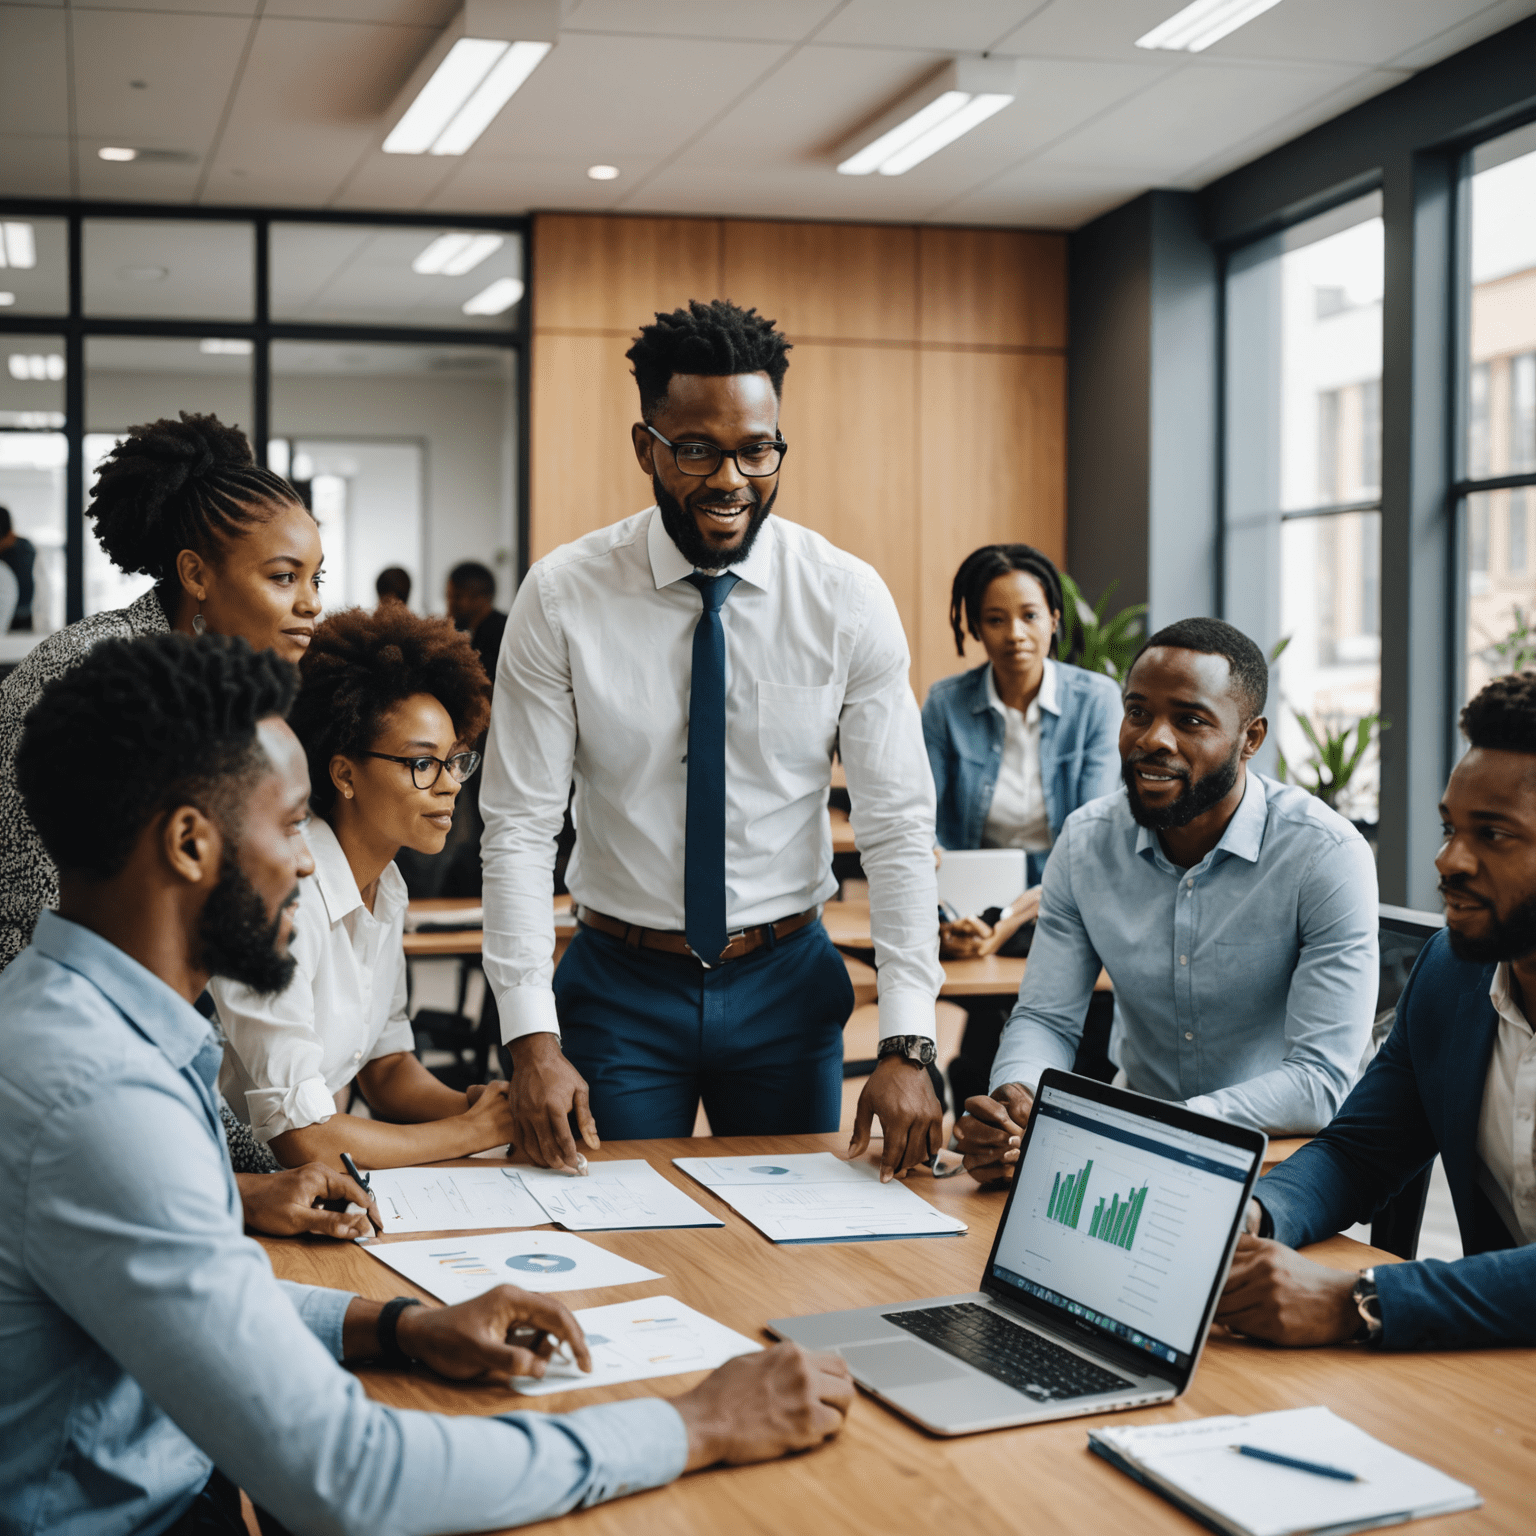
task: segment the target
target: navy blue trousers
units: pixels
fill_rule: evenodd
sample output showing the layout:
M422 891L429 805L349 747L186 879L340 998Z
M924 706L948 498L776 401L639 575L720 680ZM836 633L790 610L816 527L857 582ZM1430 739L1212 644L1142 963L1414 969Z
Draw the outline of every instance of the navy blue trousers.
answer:
M598 1133L605 1139L653 1139L691 1135L701 1097L714 1134L724 1136L810 1133L836 1130L840 1122L842 1031L855 1003L845 965L819 920L772 946L707 971L688 956L628 948L621 939L581 927L558 966L553 981L565 1055L587 1080Z

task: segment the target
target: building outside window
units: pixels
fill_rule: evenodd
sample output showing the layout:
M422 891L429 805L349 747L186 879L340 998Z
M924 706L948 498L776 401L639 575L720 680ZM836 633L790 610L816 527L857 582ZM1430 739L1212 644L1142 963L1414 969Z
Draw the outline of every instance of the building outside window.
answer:
M1383 233L1379 195L1371 194L1236 252L1229 260L1226 285L1225 614L1270 653L1279 648L1270 701L1271 740L1260 760L1261 769L1310 785L1316 778L1305 720L1317 737L1355 731L1380 708L1380 546ZM1368 824L1376 821L1379 775L1374 733L1371 745L1336 802L1341 813Z
M1462 514L1465 542L1465 694L1469 697L1494 676L1536 665L1536 579L1529 556L1536 512L1536 124L1482 145L1471 154L1466 185L1469 206L1465 421Z

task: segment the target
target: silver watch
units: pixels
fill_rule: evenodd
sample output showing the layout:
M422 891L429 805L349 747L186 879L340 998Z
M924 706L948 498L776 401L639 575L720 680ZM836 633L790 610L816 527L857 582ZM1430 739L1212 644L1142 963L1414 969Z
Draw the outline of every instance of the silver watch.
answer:
M880 1042L877 1052L877 1059L881 1060L894 1055L900 1055L920 1066L929 1067L935 1063L937 1052L935 1043L931 1038L917 1035L888 1036Z
M1352 1290L1352 1298L1361 1318L1361 1325L1353 1337L1358 1342L1379 1343L1384 1327L1373 1268L1368 1268L1360 1272Z

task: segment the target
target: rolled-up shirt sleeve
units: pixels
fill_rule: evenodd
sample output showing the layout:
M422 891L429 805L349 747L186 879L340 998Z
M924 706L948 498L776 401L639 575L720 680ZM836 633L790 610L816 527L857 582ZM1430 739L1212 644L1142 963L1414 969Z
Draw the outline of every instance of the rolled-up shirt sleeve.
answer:
M839 748L847 773L852 825L869 887L871 931L878 974L879 1026L881 1039L896 1035L934 1036L934 1005L944 978L938 957L937 891L934 861L935 790L919 712L909 681L910 657L895 604L883 582L872 574L866 588L868 608L854 647L839 722Z
M337 1110L323 1071L324 1046L315 1024L315 1002L311 978L318 960L310 924L301 908L291 946L297 965L291 984L280 994L266 997L234 982L216 978L210 985L226 1040L253 1086L245 1090L245 1112L253 1137L263 1145L284 1133L328 1120Z
M544 574L537 566L520 586L510 613L499 658L480 804L485 826L482 843L485 972L498 1004L504 1043L537 1032L559 1033L552 983L555 934L551 899L557 840L570 794L577 728L569 660L563 635L548 608L554 597L545 590Z
M339 1326L350 1298L277 1283L262 1249L239 1231L238 1199L206 1124L160 1085L119 1081L45 1120L33 1151L24 1240L25 1263L38 1286L100 1346L225 1474L298 1536L420 1536L511 1527L668 1482L685 1470L687 1432L676 1410L660 1397L604 1405L565 1415L534 1413L449 1417L393 1409L370 1400L357 1379L338 1367Z

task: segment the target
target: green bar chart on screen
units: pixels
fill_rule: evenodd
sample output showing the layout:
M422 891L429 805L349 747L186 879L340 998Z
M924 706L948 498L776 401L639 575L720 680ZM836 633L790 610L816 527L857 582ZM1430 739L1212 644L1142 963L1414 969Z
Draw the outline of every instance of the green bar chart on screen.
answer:
M1093 1163L1090 1158L1075 1174L1057 1173L1054 1177L1047 1212L1047 1218L1076 1230L1081 1212Z
M1128 1251L1132 1248L1148 1187L1144 1185L1126 1196L1112 1195L1106 1207L1105 1198L1101 1196L1091 1216L1088 1235L1112 1244Z

